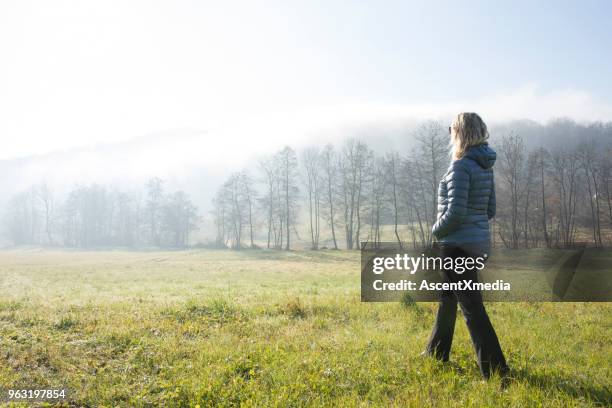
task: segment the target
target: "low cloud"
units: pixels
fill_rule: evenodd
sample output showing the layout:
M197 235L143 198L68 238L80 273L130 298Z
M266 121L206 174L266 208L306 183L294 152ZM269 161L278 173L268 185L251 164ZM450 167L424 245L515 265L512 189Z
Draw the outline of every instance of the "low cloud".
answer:
M45 180L55 185L71 186L75 183L89 183L138 184L150 177L157 176L176 181L176 185L197 183L200 187L204 183L215 185L230 172L246 167L253 168L256 160L286 145L299 149L305 146L340 142L344 138L354 136L363 137L383 150L391 148L420 120L431 118L449 122L458 111L478 111L491 126L517 119L529 119L543 123L555 118L566 117L581 122L612 120L612 106L583 91L577 90L561 90L545 91L531 84L510 92L470 101L394 105L390 104L359 104L336 106L319 106L298 111L276 112L272 114L236 118L222 125L201 130L182 130L166 131L117 142L80 148L64 149L55 153L15 160L0 161L0 167L6 176L0 186L5 195L25 188L30 184Z

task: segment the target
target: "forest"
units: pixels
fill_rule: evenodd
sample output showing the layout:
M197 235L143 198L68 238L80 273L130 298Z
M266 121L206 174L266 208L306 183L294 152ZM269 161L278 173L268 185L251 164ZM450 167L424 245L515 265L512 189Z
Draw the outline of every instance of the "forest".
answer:
M4 235L14 245L33 245L83 248L114 247L137 248L184 248L194 246L240 249L251 248L300 249L358 249L361 242L396 241L403 245L424 246L432 243L431 227L436 218L438 183L450 163L448 129L443 121L423 121L406 135L410 148L381 150L375 137L350 137L340 143L294 149L287 146L268 156L259 158L256 165L230 174L212 199L212 211L202 214L185 191L167 191L161 178L152 178L140 189L124 191L117 187L95 184L75 186L65 197L54 193L54 189L43 181L12 196L4 212ZM512 249L541 247L606 246L612 242L612 123L578 124L568 120L558 120L536 128L517 123L498 127L492 132L490 142L497 152L496 175L497 214L492 223L493 245Z
M198 226L199 218L197 208L183 191L165 193L162 179L152 178L144 187L144 198L140 200L140 193L120 191L115 188L96 184L74 187L63 201L59 201L49 186L43 182L15 195L10 199L6 213L6 229L8 236L14 245L35 245L83 248L121 247L132 248L149 247L180 248L189 246L189 236Z

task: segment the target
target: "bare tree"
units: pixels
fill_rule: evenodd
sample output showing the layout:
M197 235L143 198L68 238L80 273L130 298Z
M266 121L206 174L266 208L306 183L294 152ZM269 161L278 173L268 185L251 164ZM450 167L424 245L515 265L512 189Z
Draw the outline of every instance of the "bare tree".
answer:
M398 228L399 218L399 202L398 171L400 159L398 153L392 153L387 155L387 160L388 181L391 193L391 202L393 210L394 228L394 234L401 249L402 247L402 241L400 237Z
M371 150L363 143L354 139L350 139L345 142L343 149L343 153L339 161L339 166L341 177L341 193L342 199L341 203L343 208L346 245L347 249L354 249L354 244L359 241L360 230L361 226L361 204L363 191L367 176L367 169L368 163L372 156Z
M519 212L520 203L523 197L524 189L524 176L525 148L522 137L511 131L510 133L502 138L500 167L502 180L505 182L504 186L509 195L509 221L502 223L501 237L506 246L516 250L519 246L519 241L521 234L521 215ZM505 207L499 206L503 209Z
M540 179L540 186L541 218L541 223L543 234L544 239L546 247L550 247L551 243L548 231L547 223L548 217L546 199L547 201L546 190L546 180L545 175L546 171L548 152L544 148L540 148L537 152L537 161L538 171Z
M609 225L612 226L612 148L608 148L606 152L601 159L600 182L603 187L605 194L606 201L608 209L608 215Z
M150 240L150 244L157 246L160 246L160 221L162 208L164 203L163 182L160 178L153 178L147 182L146 186L147 192L147 196L146 209L148 217L148 227Z
M427 216L430 225L436 222L437 215L437 199L438 185L443 174L448 166L449 156L449 137L448 132L440 121L428 121L421 125L417 131L416 140L418 144L420 152L420 167L422 171L421 175L426 181L428 186L427 189L431 206L430 211Z
M576 228L576 210L578 191L577 162L574 152L566 150L555 150L552 155L552 169L551 173L552 179L557 189L558 203L558 212L557 241L561 240L563 246L569 246L574 243Z
M537 234L534 233L533 229L534 220L531 213L533 205L532 204L532 199L535 194L536 185L535 181L537 172L538 160L538 156L537 152L531 152L528 157L525 172L524 184L525 184L522 204L523 206L523 244L526 249L530 247L530 241L537 242Z
M279 211L276 205L277 201L278 192L277 190L279 185L278 178L277 164L273 158L268 158L260 161L259 166L263 174L263 179L265 186L265 192L259 201L263 207L266 214L267 224L267 248L271 248L273 243L276 248L278 226L277 225L277 219L276 215Z
M307 192L309 215L309 222L311 241L311 249L315 250L319 248L320 226L321 189L322 181L320 170L322 158L318 148L307 148L302 155L302 160L305 170Z
M428 214L430 214L429 203L431 202L427 197L433 193L429 190L429 185L424 178L423 171L421 165L421 161L417 155L405 161L404 166L404 171L406 175L402 184L405 199L409 204L411 213L415 213L417 222L420 241L422 246L426 246L432 239L431 233L432 221Z
M6 215L7 228L9 236L14 245L36 244L37 227L38 221L37 222L38 215L35 196L32 189L13 195L8 203Z
M324 176L325 189L327 209L328 209L328 221L330 225L334 249L338 250L335 228L336 223L335 218L335 206L334 204L337 199L338 191L338 185L336 177L338 172L337 161L333 146L334 145L328 144L324 149L321 157Z
M404 203L408 228L410 232L413 248L417 250L417 244L420 239L420 245L426 245L427 241L426 232L423 226L423 218L421 215L417 189L418 185L415 179L415 173L414 168L417 164L413 161L404 159L400 163L400 176L398 179L399 186L398 187L401 199L400 202ZM419 227L417 232L416 225Z
M45 228L45 233L48 245L53 245L53 232L52 234L53 226L53 215L54 207L53 194L47 183L43 181L36 190L37 192L37 196L40 201L42 207L42 211L44 222Z
M138 226L139 222L137 201L127 193L123 192L119 192L116 197L117 203L117 208L116 225L114 229L115 242L119 245L132 247L137 245L138 239Z
M228 245L228 240L229 238L227 233L228 217L230 210L228 209L229 201L227 197L227 191L222 187L217 193L213 201L213 214L216 231L215 246L226 248Z
M229 220L231 224L231 229L233 233L232 246L233 248L238 250L242 248L242 235L243 229L246 219L246 210L244 207L244 198L242 190L242 185L239 173L233 173L223 187L226 191L226 197L229 201L230 206L230 216Z
M242 171L239 175L240 188L242 196L242 200L246 206L246 210L247 220L249 228L249 233L250 247L255 249L254 238L254 224L255 222L254 205L257 199L257 193L253 186L253 180L247 171Z
M78 186L70 192L66 201L63 212L64 216L63 220L64 224L64 238L69 246L82 247L86 248L113 245L111 226L109 222L111 209L111 202L109 194L105 187L97 184L93 184L88 186Z
M372 172L373 179L370 185L370 191L369 195L370 199L370 238L375 248L379 248L382 241L382 227L387 210L387 201L386 197L388 185L387 168L386 161L382 158L377 158L374 162Z
M162 211L163 215L162 221L164 240L166 246L175 247L187 247L189 244L189 238L190 234L197 226L198 218L197 213L197 209L182 190L174 193L166 200Z
M577 155L580 161L581 168L584 173L584 178L586 182L587 201L589 202L591 215L591 222L593 242L597 247L602 246L601 224L600 217L600 202L601 196L600 192L601 188L599 184L600 177L599 174L601 170L598 165L601 163L597 148L592 139L579 146Z
M285 227L285 250L290 250L291 246L290 241L291 235L290 230L294 226L297 213L297 197L299 190L297 186L298 172L296 155L293 149L287 146L277 153L276 159L279 164L280 176L280 182L279 197L282 201L283 205L283 216Z

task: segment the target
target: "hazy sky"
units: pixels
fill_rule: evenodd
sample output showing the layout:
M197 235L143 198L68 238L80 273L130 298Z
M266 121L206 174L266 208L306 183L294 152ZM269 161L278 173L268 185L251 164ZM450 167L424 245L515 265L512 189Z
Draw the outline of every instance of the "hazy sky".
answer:
M326 126L418 116L446 115L457 110L479 109L490 121L524 116L542 121L557 116L570 116L580 120L612 119L612 6L610 2L569 1L447 2L369 1L164 1L5 1L0 1L0 160L102 142L124 140L149 133L177 129L205 130L210 133L210 159L221 160L237 147L247 151L283 141L289 143Z

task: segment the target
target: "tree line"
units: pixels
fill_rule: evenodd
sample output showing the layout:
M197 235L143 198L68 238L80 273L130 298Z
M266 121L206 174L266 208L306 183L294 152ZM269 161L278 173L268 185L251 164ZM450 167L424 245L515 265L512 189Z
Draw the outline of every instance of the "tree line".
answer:
M527 149L521 135L511 132L502 138L499 148L498 163L501 197L495 224L497 231L496 237L508 248L551 247L566 247L581 243L588 243L598 247L611 244L612 210L612 149L610 145L612 138L609 128L599 138L593 135L579 139L573 148L561 147Z
M143 199L140 192L125 192L95 184L84 186L77 186L68 193L64 200L60 201L46 183L41 183L13 196L9 201L5 214L6 218L6 234L14 245L41 245L83 248L106 247L188 247L191 233L198 227L199 218L196 206L192 203L187 194L181 191L165 193L162 179L153 178L145 186Z
M47 184L41 183L13 196L5 209L4 235L15 245L46 245L76 247L165 247L180 248L194 245L194 231L210 238L206 245L222 248L256 248L291 249L306 245L312 249L358 249L361 242L375 244L392 241L415 248L432 244L431 228L437 217L437 187L450 162L448 126L439 121L426 121L410 132L410 149L383 153L378 145L373 147L363 140L351 138L338 145L312 146L299 151L286 147L260 160L256 166L230 174L213 198L209 222L203 224L197 208L185 192L167 192L161 179L151 179L140 191L130 192L95 184L75 187L60 199ZM506 248L565 247L586 243L595 246L611 245L612 236L612 124L581 125L570 121L560 121L537 127L506 127L492 134L491 144L497 152L495 171L497 214L491 225L493 245ZM545 143L537 143L537 134L545 135Z
M254 173L246 169L231 175L221 187L212 202L217 246L233 248L258 247L253 236L261 236L260 243L267 248L290 249L293 238L303 234L311 249L328 248L358 249L360 241L376 245L386 241L397 241L401 245L426 246L432 243L431 228L437 217L437 187L450 162L448 127L437 121L423 122L414 132L412 150L402 153L394 151L379 155L362 140L349 139L339 146L309 147L298 154L289 146L261 160ZM491 143L498 153L496 167L497 214L492 223L493 245L507 248L564 247L580 244L599 246L609 245L612 240L612 126L608 124L579 125L571 121L571 128L580 128L580 133L571 138L572 143L545 146L527 145L526 140L517 132L511 129L493 137ZM551 123L551 127L561 131L558 123Z

